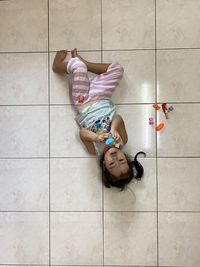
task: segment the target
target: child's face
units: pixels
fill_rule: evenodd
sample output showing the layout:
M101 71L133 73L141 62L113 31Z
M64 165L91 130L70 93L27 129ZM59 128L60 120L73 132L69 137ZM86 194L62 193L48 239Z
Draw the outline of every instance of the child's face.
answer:
M106 153L105 151L104 159L104 163L106 167L110 174L116 177L120 177L124 175L128 172L129 168L126 158L124 154L120 149L113 147L111 147Z

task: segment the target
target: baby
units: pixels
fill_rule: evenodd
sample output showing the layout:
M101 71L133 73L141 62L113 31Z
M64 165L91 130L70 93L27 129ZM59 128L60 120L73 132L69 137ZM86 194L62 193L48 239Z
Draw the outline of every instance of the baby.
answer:
M68 63L64 61L68 53L66 50L58 51L54 59L53 66L53 72L60 74L68 74L72 76L72 96L73 102L78 112L76 120L80 127L80 138L87 150L92 155L97 155L99 158L100 166L102 170L102 181L106 187L114 186L123 189L133 178L140 179L143 174L143 166L136 160L139 153L146 154L143 152L138 152L132 162L123 151L123 146L127 143L128 139L124 121L120 115L116 113L116 108L110 99L114 91L121 79L124 71L122 66L117 63L106 64L89 62L83 59L78 53L76 48L70 52L72 57ZM111 145L105 145L106 138L107 140L111 134L115 144ZM95 78L91 80L88 77L88 71L97 74Z

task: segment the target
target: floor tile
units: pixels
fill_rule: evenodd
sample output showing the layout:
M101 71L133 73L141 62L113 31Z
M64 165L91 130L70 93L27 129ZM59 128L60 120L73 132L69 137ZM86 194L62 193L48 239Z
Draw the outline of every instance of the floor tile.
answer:
M151 0L138 0L134 1L130 0L126 0L122 1L118 0L103 0L102 4L102 32L103 48L104 50L108 49L112 50L119 49L148 48L155 48L155 1Z
M14 160L9 159L9 160L3 159L5 160L0 160L0 210L3 211L48 211L49 195L48 197L49 179L48 160L43 159L33 159L35 160L28 159L24 160L20 159Z
M158 159L158 179L159 207L160 211L200 211L200 199L199 190L200 186L199 175L199 169L200 159L196 158L172 158L168 159Z
M62 212L58 213L56 212L51 214L51 248L52 264L57 265L97 265L102 264L102 245L103 247L102 238L102 213L89 212L63 213Z
M153 125L149 125L149 118L151 117L155 118L154 108L150 105L118 105L117 107L117 111L123 118L124 119L128 136L128 142L125 147L124 150L129 154L134 157L136 153L140 151L144 151L146 153L147 157L155 157L155 148L156 150L155 143L155 130Z
M159 124L162 120L165 124L165 128L158 132L157 141L158 155L163 157L167 156L174 157L174 156L181 157L200 156L200 138L199 134L200 128L199 120L200 104L175 104L177 105L172 104L175 110L168 114L170 119L166 120L162 111L158 111L158 122Z
M72 77L68 75L59 75L54 73L51 69L55 55L55 53L51 53L50 64L50 87L51 85L50 98L51 104L72 104L71 95L71 85ZM101 53L99 52L78 52L80 56L87 60L92 62L99 63L101 62ZM96 75L91 73L88 74L89 79L93 79ZM72 56L68 55L65 61L69 61L70 57Z
M0 260L1 264L48 264L49 252L48 245L49 247L49 242L48 238L49 234L48 227L48 213L22 213L24 212L16 213L0 213L0 233L2 246L0 252Z
M88 0L75 0L71 1L59 0L50 0L50 47L51 51L59 50L64 49L72 49L78 46L79 49L92 50L99 50L101 45L101 38L100 40L101 32L101 0L95 0L92 1Z
M185 50L168 50L157 51L157 72L158 82L157 86L158 98L158 102L195 102L200 101L200 93L199 89L200 85L200 50L185 49Z
M121 265L119 266L128 265L148 265L152 266L156 265L156 213L129 213L109 212L104 215L105 220L104 225L104 245L105 265Z
M76 112L75 114L74 108L70 105L66 105L68 106L51 106L51 120L50 124L51 128L50 127L51 139L51 157L79 157L83 156L87 157L90 156L87 152L79 137L79 129L78 125L75 120Z
M157 5L156 6L157 13L156 17L157 33L156 40L157 38L157 48L200 48L200 15L199 17L200 2L197 0L175 0L177 1L171 0L163 0L161 1L156 1Z
M200 265L199 249L200 229L200 213L160 213L159 216L159 248L160 262L160 266L176 266L195 267Z
M128 186L124 191L120 191L116 188L104 188L104 201L105 211L157 211L156 202L156 164L155 159L143 159L138 157L138 160L142 165L144 169L144 175L141 181L136 182L135 180L131 182Z
M149 50L147 51L123 51L103 52L103 62L119 62L124 68L124 74L122 79L118 87L115 91L113 97L113 103L149 103L155 102L155 55L153 50Z
M30 1L22 0L16 0L14 1L0 1L0 26L1 24L0 37L1 40L0 45L0 51L3 52L12 51L16 52L21 51L47 51L48 37L48 9L47 0L28 0Z
M86 158L69 158L65 159L51 159L51 211L102 211L102 182L100 176L100 169L97 163L97 160L93 158L92 159Z
M49 143L48 138L48 107L30 106L9 106L0 106L0 122L1 120L0 128L0 157L48 157L48 147Z
M47 54L31 53L21 53L15 54L0 54L0 78L1 82L0 99L0 104L7 105L40 104L48 104L48 83Z

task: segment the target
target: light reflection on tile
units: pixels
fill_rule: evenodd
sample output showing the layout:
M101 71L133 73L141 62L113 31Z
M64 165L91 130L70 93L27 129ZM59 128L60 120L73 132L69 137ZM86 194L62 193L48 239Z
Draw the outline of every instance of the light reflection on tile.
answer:
M114 62L119 62L123 66L124 70L124 74L122 79L119 85L116 89L113 95L113 99L114 103L150 103L155 102L155 82L154 80L155 76L154 71L155 73L155 53L153 50L143 51L115 51L103 52L103 62L107 63Z

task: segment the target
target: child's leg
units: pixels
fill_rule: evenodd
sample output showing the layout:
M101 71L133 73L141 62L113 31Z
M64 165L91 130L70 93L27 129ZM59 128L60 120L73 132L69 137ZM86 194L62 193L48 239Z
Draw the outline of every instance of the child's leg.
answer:
M67 72L67 62L63 62L66 57L68 52L66 50L62 50L57 52L55 57L54 60L52 68L55 73L62 74L66 74Z
M110 64L106 72L99 75L92 80L90 86L89 101L100 100L106 99L110 99L114 91L120 82L122 78L123 74L124 71L122 66L118 63L113 63L111 64Z
M71 51L72 55L72 57L76 56L77 57L87 65L88 71L98 74L91 82L90 85L90 89L88 101L91 101L101 99L109 99L114 91L116 87L119 83L122 77L124 72L123 68L120 64L116 63L108 64L96 63L92 63L87 61L78 55L76 47L75 49Z
M67 65L67 71L70 75L71 73L73 78L72 83L72 97L75 105L79 105L84 103L87 102L89 94L90 86L90 82L88 76L87 67L84 62L82 62L79 58L75 57L70 59Z
M110 64L100 63L95 63L89 62L82 58L78 53L76 47L75 49L71 51L72 57L77 57L82 61L84 62L87 67L88 71L96 74L101 74L106 72Z

